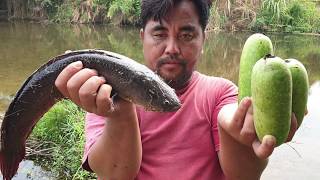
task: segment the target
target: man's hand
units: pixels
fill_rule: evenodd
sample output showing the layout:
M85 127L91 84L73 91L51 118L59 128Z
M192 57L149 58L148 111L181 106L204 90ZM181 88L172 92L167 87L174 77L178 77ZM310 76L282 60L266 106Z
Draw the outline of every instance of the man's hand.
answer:
M80 60L69 65L60 73L55 82L55 84L59 91L66 97L73 101L73 102L87 111L102 116L115 117L119 117L121 111L134 110L133 104L120 98L120 100L114 105L112 100L110 96L112 88L110 85L106 84L106 80L102 77L98 76L98 74L94 69L83 68L83 64Z
M238 107L234 104L235 105L226 105L229 107L225 107L224 111L228 111L230 112L235 111L235 112L232 118L219 118L219 125L231 136L237 141L241 144L252 147L254 152L257 157L261 159L265 159L269 157L272 153L276 145L276 141L275 137L270 135L266 135L261 142L258 139L255 131L253 115L252 102L250 98L244 98L240 103ZM288 136L287 141L291 141L297 129L297 121L293 113L292 114L290 131Z

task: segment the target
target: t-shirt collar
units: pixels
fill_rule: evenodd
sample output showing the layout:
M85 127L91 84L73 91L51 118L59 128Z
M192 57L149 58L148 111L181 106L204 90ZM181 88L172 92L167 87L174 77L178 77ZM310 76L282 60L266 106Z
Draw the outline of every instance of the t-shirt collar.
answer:
M198 77L198 72L194 71L193 72L189 80L190 81L188 81L186 86L182 88L177 90L175 88L175 93L179 96L183 95L189 88L194 81L195 81L196 77Z

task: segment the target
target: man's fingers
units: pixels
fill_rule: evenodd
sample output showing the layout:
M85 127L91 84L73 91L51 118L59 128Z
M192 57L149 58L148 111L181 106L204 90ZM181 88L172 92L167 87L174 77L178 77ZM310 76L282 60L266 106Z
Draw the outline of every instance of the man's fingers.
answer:
M85 68L78 72L68 80L67 84L67 88L69 95L70 99L72 99L72 101L81 106L80 98L79 97L79 90L82 85L91 77L93 76L97 76L97 72L96 71L91 69Z
M105 115L109 112L112 112L114 109L112 99L110 97L111 92L112 88L110 85L106 84L102 84L99 89L98 92L96 100L97 112L97 114L101 115Z
M61 73L60 73L55 81L55 85L58 89L65 97L69 97L69 95L67 87L67 83L70 78L79 71L83 68L83 65L81 61L78 61L74 62L69 65L64 69L63 69Z
M105 83L105 79L103 77L93 76L92 76L80 87L79 92L79 96L80 102L83 108L87 110L89 112L95 113L95 112L97 108L96 104L96 100L98 92L99 87L103 84Z
M256 138L256 134L254 125L253 110L252 104L249 108L246 114L244 123L242 128L240 134L243 139L242 141L246 144L249 145L253 144L252 143ZM250 103L251 104L251 100Z
M250 98L246 97L242 99L237 110L236 111L234 115L234 117L233 122L235 126L236 124L236 128L242 129L242 128L245 118L247 111L251 104L251 102Z
M252 146L255 153L257 157L259 157L261 159L265 159L269 157L272 153L276 145L276 141L275 137L270 135L267 135L263 137L262 143L261 143L257 140L252 143Z

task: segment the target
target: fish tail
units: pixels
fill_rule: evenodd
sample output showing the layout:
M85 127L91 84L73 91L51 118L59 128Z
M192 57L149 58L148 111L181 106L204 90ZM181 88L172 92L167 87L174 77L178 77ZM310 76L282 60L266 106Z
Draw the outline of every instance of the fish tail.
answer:
M20 161L21 162L25 155L25 148L23 144L17 144L17 142L9 142L11 147L14 143L15 145L14 149L8 147L6 146L9 144L4 143L2 138L0 154L0 168L3 178L3 180L11 180L12 178L16 173L18 169L19 165ZM3 132L1 132L1 136L3 136Z

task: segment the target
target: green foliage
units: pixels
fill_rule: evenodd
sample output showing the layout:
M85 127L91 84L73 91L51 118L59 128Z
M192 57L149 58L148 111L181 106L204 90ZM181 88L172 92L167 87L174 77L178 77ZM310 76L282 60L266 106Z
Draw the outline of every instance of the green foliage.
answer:
M270 15L274 21L279 22L281 17L281 15L283 15L287 8L287 4L288 0L263 0L262 3L262 7L263 11L265 11Z
M47 13L48 13L49 17L53 17L57 12L59 7L63 4L64 1L62 0L34 0L34 2L35 4L40 6L44 8Z
M92 14L97 15L101 12L98 11L104 10L103 12L107 17L116 21L120 21L121 24L137 24L139 20L140 10L140 0L92 0ZM42 7L48 15L50 21L57 22L71 22L73 19L73 17L78 15L82 16L81 22L94 22L93 18L89 20L87 16L87 13L82 11L80 15L74 12L79 9L84 0L30 0L30 5L35 6ZM118 22L114 24L119 24Z
M59 6L56 6L56 11L53 16L52 19L52 21L57 22L70 22L72 20L73 14L73 6L71 2L66 2L68 3L64 3Z
M213 3L212 1L212 5L210 9L210 14L209 21L207 27L208 30L215 30L222 29L226 22L227 22L227 18L224 13L220 13L219 11L218 4L217 6L218 1L214 1Z
M85 137L84 136L84 112L71 102L67 100L63 100L50 109L37 124L33 131L31 136L37 139L42 142L52 142L52 147L48 147L54 149L52 154L52 158L47 159L39 158L42 162L44 164L50 168L50 171L66 179L86 179L94 177L93 175L81 169L81 162L84 146Z
M140 10L140 0L113 0L110 5L110 7L107 16L110 18L119 17L117 16L121 15L123 16L123 20L121 21L127 21L130 23L137 23L139 18Z
M317 9L315 3L313 2L294 0L264 0L261 7L260 12L254 25L252 29L259 29L271 31L298 32L309 32L316 33L320 32L320 10Z
M104 9L108 9L109 8L112 1L113 0L93 0L93 7L95 10L97 6L100 6L106 8Z

